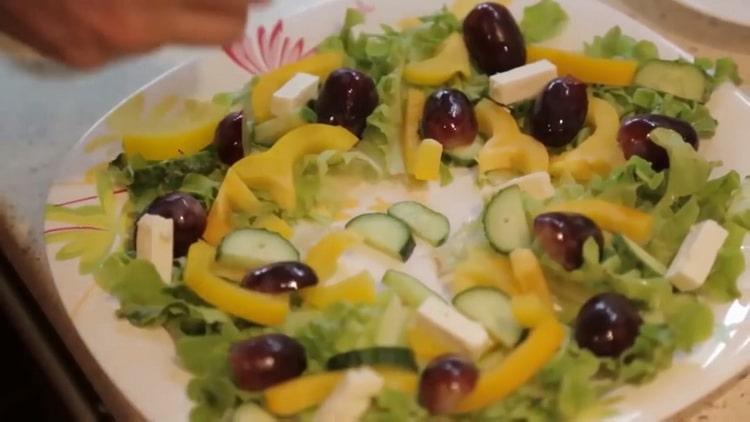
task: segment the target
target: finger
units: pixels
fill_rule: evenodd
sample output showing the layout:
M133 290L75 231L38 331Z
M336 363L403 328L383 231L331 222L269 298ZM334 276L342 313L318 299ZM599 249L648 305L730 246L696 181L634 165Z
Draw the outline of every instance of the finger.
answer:
M230 42L240 38L244 35L246 20L245 14L238 16L216 16L194 13L183 13L173 17L170 28L171 32L168 35L169 41L173 42L193 44L222 44Z
M182 0L181 2L183 7L190 11L205 12L209 12L215 14L229 15L243 14L247 14L248 3L253 3L246 0Z

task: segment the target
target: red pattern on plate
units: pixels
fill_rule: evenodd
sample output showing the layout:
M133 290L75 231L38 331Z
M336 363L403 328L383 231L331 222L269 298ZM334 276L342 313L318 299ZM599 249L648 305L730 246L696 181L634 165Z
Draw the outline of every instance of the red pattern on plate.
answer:
M223 47L227 55L239 66L254 75L266 73L286 64L292 63L309 54L312 50L305 50L305 42L304 38L293 39L284 35L284 22L280 20L269 30L263 25L258 26L255 39L248 37Z

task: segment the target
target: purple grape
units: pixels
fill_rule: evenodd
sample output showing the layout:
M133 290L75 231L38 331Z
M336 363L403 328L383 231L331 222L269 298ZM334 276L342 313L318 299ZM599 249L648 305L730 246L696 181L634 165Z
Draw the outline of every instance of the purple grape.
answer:
M231 113L224 117L217 127L215 133L213 142L216 148L219 159L227 165L231 165L238 161L244 157L244 149L242 139L243 113L240 111Z
M588 97L586 84L569 76L554 79L550 81L536 99L530 118L530 127L532 136L549 147L562 147L573 141L580 130L584 127L588 110Z
M579 311L575 324L575 336L577 344L581 347L589 350L598 356L617 357L634 344L639 333L642 320L637 309L627 297L616 293L603 293L590 298Z
M255 337L233 344L229 351L229 363L234 382L239 388L249 391L260 391L272 386L299 376L307 369L307 360L304 346L296 340L283 334L269 334Z
M655 171L660 171L669 168L669 157L665 149L651 141L649 135L655 128L664 128L673 130L680 134L685 142L689 143L697 151L699 147L699 139L696 131L688 122L668 116L653 114L648 114L630 117L624 120L618 133L618 141L627 160L634 156L638 156L650 162Z
M200 239L206 227L207 221L206 211L201 203L196 199L188 194L180 192L174 192L155 199L147 208L144 213L147 214L158 215L165 218L173 220L174 230L173 252L175 258L185 256L190 246Z
M455 355L444 355L436 358L429 363L422 373L419 384L418 403L432 414L450 413L461 399L473 391L479 378L479 370L472 362L463 357Z
M260 292L273 294L294 291L313 286L318 284L318 278L313 269L304 263L298 262L280 262L264 266L253 270L245 276L242 282L243 287Z
M476 116L471 102L463 92L453 89L440 89L431 94L426 101L421 124L421 135L425 138L431 138L441 143L447 149L470 145L475 139L478 133L478 125Z
M510 70L526 64L526 51L524 38L515 20L509 10L503 6L495 3L483 3L476 6L466 17L463 24L464 40L469 53L479 69L489 75Z
M367 118L378 105L379 99L375 84L372 78L360 71L348 68L341 68L334 71L329 75L322 88L316 104L316 111L319 123L342 126L360 138L366 126Z
M601 230L591 219L579 214L571 213L552 212L541 214L534 219L534 230L535 236L541 247L550 258L557 262L569 271L579 268L583 263L583 249L585 242L592 237L599 245L600 251L603 246L603 236Z

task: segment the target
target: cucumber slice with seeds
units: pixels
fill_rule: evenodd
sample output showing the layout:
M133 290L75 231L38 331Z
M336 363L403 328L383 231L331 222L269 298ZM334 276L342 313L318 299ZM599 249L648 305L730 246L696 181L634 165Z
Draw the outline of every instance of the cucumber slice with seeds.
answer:
M634 79L634 84L652 89L686 99L698 101L704 101L707 90L708 81L704 71L693 64L683 62L660 60L652 60L643 64L637 72Z
M413 307L419 307L428 297L436 297L442 299L439 295L420 281L408 274L394 270L387 270L383 277L382 283L391 288L402 301L407 305Z
M460 293L453 300L453 304L461 313L478 322L487 330L489 334L508 348L515 347L522 334L523 328L514 318L510 300L504 293L497 289L488 287L475 287Z
M485 234L492 247L502 253L509 253L516 249L527 247L531 244L531 235L520 189L516 186L511 186L501 191L490 200L483 215L483 221Z
M225 264L229 266L250 269L277 262L290 261L299 261L300 257L299 253L291 243L279 234L262 229L241 229L228 234L218 246L216 260L219 264Z
M375 347L371 348L355 350L339 354L332 357L328 360L326 366L328 370L339 370L364 366L385 366L398 367L415 371L418 369L414 355L411 349L400 347Z
M450 224L448 219L443 215L415 201L404 201L393 205L387 210L388 214L402 221L411 229L414 234L430 243L432 246L440 246L446 241L450 233Z
M345 227L361 235L366 243L375 248L405 262L411 255L416 245L410 229L405 223L398 219L389 215L380 213L371 213L358 216L349 221Z

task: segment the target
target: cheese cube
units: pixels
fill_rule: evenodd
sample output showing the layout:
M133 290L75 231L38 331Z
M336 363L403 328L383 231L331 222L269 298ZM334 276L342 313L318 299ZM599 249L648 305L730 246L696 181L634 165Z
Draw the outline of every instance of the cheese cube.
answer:
M429 297L419 307L416 314L416 323L422 328L429 331L433 335L438 336L448 343L452 344L473 358L478 358L493 345L490 338L483 326L468 318L443 301L434 297Z
M540 92L549 81L557 77L557 70L556 66L547 60L541 60L508 71L495 74L490 79L490 97L495 101L501 104L507 105L532 98Z
M318 76L300 72L296 74L272 95L270 109L273 115L278 116L291 113L303 107L311 100L317 98L320 78Z
M314 417L314 422L357 422L370 406L372 400L384 386L384 379L370 367L362 367L355 369L348 370L329 396L317 411Z
M508 187L517 186L524 192L537 199L542 200L552 197L555 193L555 189L552 184L550 175L546 172L537 172L515 178L501 185L496 191L498 192Z
M168 219L158 215L146 214L137 221L136 255L138 259L146 260L152 263L164 282L170 282L173 262L173 234L174 228L172 219Z
M681 291L689 291L697 289L704 284L711 270L721 248L728 236L727 230L711 219L693 226L681 246L676 256L672 262L666 274L666 279Z

